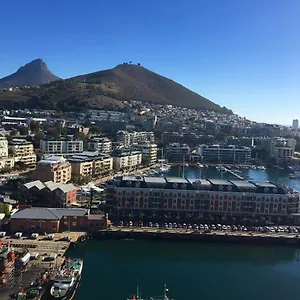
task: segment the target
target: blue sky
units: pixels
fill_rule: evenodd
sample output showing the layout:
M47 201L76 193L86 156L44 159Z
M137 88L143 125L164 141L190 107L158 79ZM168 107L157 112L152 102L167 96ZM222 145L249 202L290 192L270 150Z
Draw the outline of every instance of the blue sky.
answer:
M1 2L0 78L15 71L20 66L36 58L42 58L53 73L63 78L113 67L125 61L139 62L148 69L173 79L191 89L217 103L253 120L271 122L282 124L290 124L293 118L300 118L300 0L212 0L208 1L196 0L163 0L141 1L135 0L95 1L59 0L39 1L10 0Z

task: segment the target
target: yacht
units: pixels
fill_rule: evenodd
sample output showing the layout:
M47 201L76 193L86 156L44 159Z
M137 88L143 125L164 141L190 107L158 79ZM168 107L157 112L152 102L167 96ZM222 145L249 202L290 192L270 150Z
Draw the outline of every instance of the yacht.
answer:
M53 285L51 286L50 293L52 299L69 300L73 298L78 288L81 278L82 271L83 267L83 259L66 259L61 266L59 270L54 279Z

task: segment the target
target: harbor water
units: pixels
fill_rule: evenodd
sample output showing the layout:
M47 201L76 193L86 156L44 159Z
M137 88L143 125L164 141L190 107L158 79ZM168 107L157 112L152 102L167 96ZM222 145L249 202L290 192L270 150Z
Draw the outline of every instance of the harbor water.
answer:
M169 297L178 300L199 299L220 300L244 300L265 299L280 300L284 299L291 300L298 299L300 294L300 272L299 249L291 247L276 246L276 247L234 245L228 244L207 244L184 242L153 242L122 240L114 240L96 241L92 240L80 245L76 248L69 251L67 255L74 257L80 257L84 259L84 266L83 275L80 287L76 295L76 300L89 299L100 299L123 300L135 293L138 280L143 297L162 295L164 283L169 287Z
M76 300L89 299L97 299L124 300L135 293L138 280L142 294L145 298L162 294L164 283L169 287L169 297L176 300L199 299L220 300L242 300L264 299L279 300L283 299L290 300L298 299L300 294L300 249L292 246L253 246L226 244L210 244L187 242L154 242L127 240L110 240L100 241L92 240L80 245L76 248L68 251L67 255L73 257L79 257L84 259L84 266L83 275L80 287L76 296ZM240 176L247 176L255 181L269 181L287 185L300 192L300 179L288 179L289 172L280 169L254 170L249 169L240 171ZM215 168L206 168L190 167L185 169L184 175L189 178L234 178L230 174L219 171ZM182 176L182 168L172 167L167 176Z

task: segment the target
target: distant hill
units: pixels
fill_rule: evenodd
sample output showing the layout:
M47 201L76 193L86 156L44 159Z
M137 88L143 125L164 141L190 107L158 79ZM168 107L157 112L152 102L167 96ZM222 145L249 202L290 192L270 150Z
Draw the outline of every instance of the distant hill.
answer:
M0 100L5 106L14 107L18 104L17 98L20 97L21 102L20 107L58 109L63 111L74 110L82 110L86 108L105 108L122 107L125 100L136 100L153 103L162 104L170 104L183 107L201 109L213 110L217 112L228 113L233 113L226 108L222 107L194 92L177 83L172 80L155 73L139 65L129 64L121 64L112 69L97 72L78 76L71 78L50 83L41 86L37 89L18 91L19 95L14 95L15 92L0 93Z
M37 59L28 63L21 67L14 73L1 79L0 80L0 88L21 87L28 86L32 86L44 84L53 81L59 80L60 78L51 73L44 61L41 59Z

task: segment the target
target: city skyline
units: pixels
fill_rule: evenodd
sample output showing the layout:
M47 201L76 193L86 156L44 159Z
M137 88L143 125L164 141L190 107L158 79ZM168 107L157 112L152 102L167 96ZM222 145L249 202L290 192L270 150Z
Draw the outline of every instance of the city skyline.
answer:
M300 76L298 55L300 43L295 37L300 24L299 12L300 4L296 1L271 1L244 3L237 1L206 3L194 1L183 2L177 1L150 4L128 1L125 6L120 0L113 4L90 1L88 5L76 1L71 5L57 1L39 6L37 0L27 4L20 1L13 1L1 5L4 11L14 11L13 23L10 14L4 14L0 21L3 31L3 40L8 41L3 46L0 55L1 65L0 78L12 73L22 65L36 58L43 58L53 73L64 78L110 68L125 61L139 62L148 69L170 78L216 103L231 109L236 113L255 121L289 125L296 116L291 116L291 109L296 110L300 108L298 101Z

